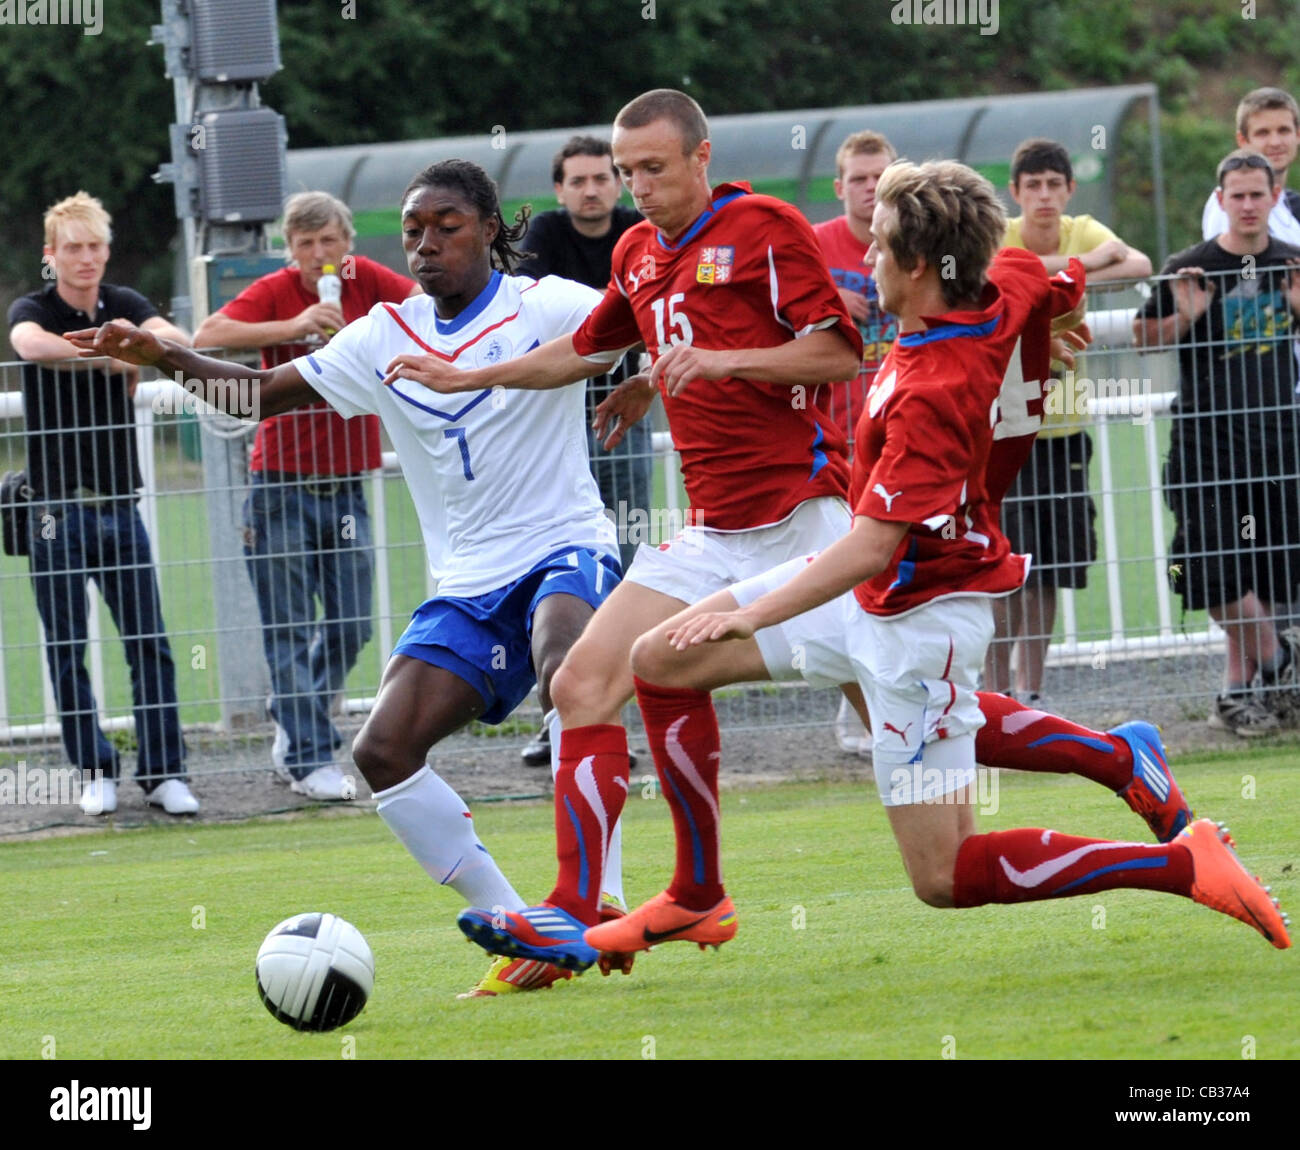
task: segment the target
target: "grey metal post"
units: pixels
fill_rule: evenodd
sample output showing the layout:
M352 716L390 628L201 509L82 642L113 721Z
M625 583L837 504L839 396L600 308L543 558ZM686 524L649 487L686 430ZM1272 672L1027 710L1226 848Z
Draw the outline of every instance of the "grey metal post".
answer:
M263 721L270 682L264 655L258 605L247 573L243 552L242 509L247 487L247 452L252 436L239 434L237 421L222 415L200 415L201 443L216 620L216 658L221 724L226 731ZM190 68L188 50L192 42L189 13L179 0L161 0L162 24L153 28L151 42L164 46L167 72L174 80L175 120L171 130L172 163L163 165L155 179L174 183L186 268L192 275L198 255L250 255L267 251L265 228L199 219L198 203L202 175L193 151L197 122L204 113L259 107L257 84L224 83L210 79L201 81ZM177 291L174 303L177 319L193 330L206 317L207 301Z

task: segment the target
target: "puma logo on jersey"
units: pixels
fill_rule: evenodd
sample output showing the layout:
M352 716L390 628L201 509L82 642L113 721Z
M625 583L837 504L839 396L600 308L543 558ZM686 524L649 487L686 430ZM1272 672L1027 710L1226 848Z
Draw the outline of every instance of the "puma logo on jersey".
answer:
M906 733L913 724L909 722L905 727L901 730L889 722L882 723L884 730L893 732L899 736L900 740L906 744L907 740Z
M638 291L642 281L654 280L656 274L656 264L653 254L645 254L637 271L628 271L627 276L633 292Z
M876 483L872 489L873 493L878 493L885 502L887 512L892 512L892 501L902 494L902 490L890 494L881 483Z

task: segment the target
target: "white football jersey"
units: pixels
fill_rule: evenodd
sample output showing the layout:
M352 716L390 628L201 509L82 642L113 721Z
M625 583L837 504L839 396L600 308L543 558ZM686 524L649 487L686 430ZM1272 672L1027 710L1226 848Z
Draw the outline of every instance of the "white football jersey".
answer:
M584 381L548 391L491 389L443 396L407 379L383 387L387 365L400 353L432 354L468 370L524 354L540 344L575 331L601 298L601 292L554 275L538 281L495 273L474 302L451 321L438 318L434 298L422 294L397 304L382 303L341 331L325 346L293 362L305 380L345 418L373 413L382 418L416 506L438 595L475 596L499 588L524 575L548 555L568 547L583 547L617 556L616 531L605 513L588 461Z

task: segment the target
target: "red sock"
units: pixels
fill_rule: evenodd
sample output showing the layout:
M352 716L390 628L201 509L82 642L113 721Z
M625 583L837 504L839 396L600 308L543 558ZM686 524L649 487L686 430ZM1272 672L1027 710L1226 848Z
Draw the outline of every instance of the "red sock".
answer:
M1119 738L1081 726L1055 715L1033 709L1001 694L980 692L976 694L987 723L976 733L976 760L986 766L1035 772L1074 773L1117 791L1132 781L1133 769L1132 754L1128 744Z
M624 806L628 790L629 762L625 728L615 725L590 725L561 732L560 761L555 780L555 822L559 868L556 886L545 901L572 914L586 925L595 925L599 919L602 880L610 836Z
M674 820L676 843L676 867L668 894L687 909L703 911L713 908L725 895L721 879L717 777L720 757L720 737L710 693L706 691L662 687L636 679L634 683L655 765Z
M1180 844L1138 844L1077 837L1033 827L970 836L962 843L954 869L954 906L971 907L991 903L1010 903L1086 894L1113 888L1135 888L1157 890L1189 897L1194 871L1190 849Z

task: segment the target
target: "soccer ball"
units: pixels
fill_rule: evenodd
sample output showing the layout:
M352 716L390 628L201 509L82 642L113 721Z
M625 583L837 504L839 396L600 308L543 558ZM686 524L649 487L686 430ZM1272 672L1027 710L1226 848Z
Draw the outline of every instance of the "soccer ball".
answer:
M263 941L256 958L256 975L260 999L275 1018L298 1030L327 1031L347 1024L363 1010L374 984L374 960L369 945L356 927L334 914L316 912L297 915L278 924Z

